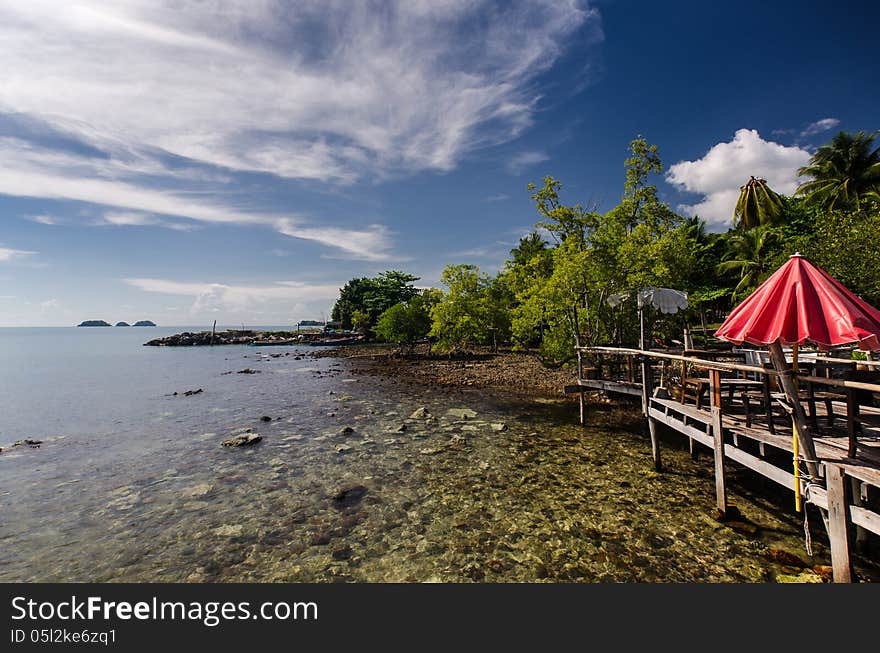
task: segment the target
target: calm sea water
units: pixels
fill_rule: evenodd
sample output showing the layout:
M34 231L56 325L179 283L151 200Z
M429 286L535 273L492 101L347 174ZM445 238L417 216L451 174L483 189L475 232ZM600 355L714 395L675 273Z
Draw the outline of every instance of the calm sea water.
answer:
M769 547L780 546L803 555L800 523L772 498L732 474L730 495L750 522L738 529L714 521L711 461L694 462L680 449L666 447L664 475L650 471L650 452L635 418L623 418L609 407L594 407L589 430L578 428L572 404L536 403L469 390L443 391L371 374L366 365L311 356L312 348L274 347L152 348L141 343L181 329L72 328L68 329L0 329L0 533L0 581L596 581L762 581L795 571L773 560ZM260 444L239 450L220 446L236 430L250 428L264 436ZM9 446L25 437L44 441L39 449ZM827 551L817 542L812 563L826 563ZM202 388L198 395L171 394ZM260 373L238 374L247 367Z

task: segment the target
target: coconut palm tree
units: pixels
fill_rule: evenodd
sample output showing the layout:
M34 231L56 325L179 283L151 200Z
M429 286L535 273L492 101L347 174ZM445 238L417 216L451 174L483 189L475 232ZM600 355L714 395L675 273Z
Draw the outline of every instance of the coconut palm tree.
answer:
M867 134L863 131L853 134L842 131L835 136L830 143L821 146L811 158L808 166L798 169L798 175L811 178L799 186L796 192L825 209L834 209L859 208L860 203L869 198L880 199L880 147L874 147L874 141L878 132Z
M718 272L723 273L737 269L740 273L740 280L733 292L733 300L744 292L754 289L759 283L763 281L770 269L770 260L773 248L779 241L779 233L767 225L760 225L752 229L730 234L728 241L728 249L718 267Z
M758 178L751 176L749 181L741 187L741 192L734 213L734 224L741 229L746 230L762 225L770 225L775 224L780 220L783 210L783 203L781 197L768 186L766 179Z

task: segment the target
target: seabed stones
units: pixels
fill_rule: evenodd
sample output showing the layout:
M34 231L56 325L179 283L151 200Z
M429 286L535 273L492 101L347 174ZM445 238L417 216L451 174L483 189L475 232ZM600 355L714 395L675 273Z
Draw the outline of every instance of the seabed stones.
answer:
M222 446L227 447L241 447L254 445L258 443L263 439L261 435L254 433L242 433L222 442Z

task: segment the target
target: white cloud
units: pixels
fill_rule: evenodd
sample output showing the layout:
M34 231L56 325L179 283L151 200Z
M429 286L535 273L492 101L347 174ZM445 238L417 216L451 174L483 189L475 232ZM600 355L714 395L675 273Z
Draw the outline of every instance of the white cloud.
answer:
M825 118L812 123L803 130L801 132L801 137L807 137L827 131L836 127L840 124L840 120L836 118Z
M237 170L260 171L291 178L349 182L362 176L428 169L449 170L474 147L511 140L530 124L539 97L531 81L558 59L570 35L586 24L597 26L599 13L576 0L517 1L495 5L486 0L435 2L392 1L379 10L371 4L321 0L290 3L266 0L229 0L194 3L83 0L76 3L32 0L0 6L0 69L4 70L3 110L34 117L89 142L115 142L123 151L156 148L204 164ZM590 38L601 38L595 28Z
M28 257L36 254L36 252L0 247L0 262L8 262L16 259Z
M253 314L260 306L270 304L274 313L295 314L309 314L337 298L340 286L332 284L311 285L294 281L280 281L270 285L258 286L229 285L220 283L188 282L147 278L129 278L122 281L145 292L190 297L193 302L190 308L190 314L195 315L218 312L244 314Z
M55 298L54 298L39 303L41 310L45 311L57 309L60 305L58 300Z
M184 217L193 220L211 223L267 226L291 237L318 242L326 246L339 249L349 257L375 261L390 259L391 240L388 231L382 225L371 225L366 228L352 229L309 226L304 216L285 217L257 212L250 212L202 199L198 196L143 187L126 181L128 175L104 169L105 159L95 163L87 157L40 148L14 138L0 138L0 194L17 196L72 200L130 209L134 211L108 212L98 224L129 224L168 226L172 224L186 224L158 220L153 214ZM16 161L15 165L4 166L11 161Z
M53 216L44 214L43 215L27 216L29 220L36 223L46 225L50 225L52 226L61 224L61 220Z
M513 175L521 175L525 170L533 165L549 160L550 157L545 153L540 151L523 151L514 155L507 161L506 166L509 173Z
M702 195L703 199L693 204L683 204L678 208L691 215L698 215L716 229L725 229L731 225L734 209L742 186L751 175L767 179L768 185L778 193L793 194L798 184L796 170L808 162L811 154L803 149L763 140L756 130L739 129L731 141L716 144L702 158L692 161L682 161L671 166L666 174L666 180L681 190Z
M153 215L135 212L117 211L105 212L101 218L93 223L97 226L130 226L141 227L145 226L154 227L161 227L181 231L190 231L196 228L194 225L189 223L162 220Z
M503 201L509 199L510 195L503 193L499 193L501 194L491 195L486 198L486 202L494 202Z

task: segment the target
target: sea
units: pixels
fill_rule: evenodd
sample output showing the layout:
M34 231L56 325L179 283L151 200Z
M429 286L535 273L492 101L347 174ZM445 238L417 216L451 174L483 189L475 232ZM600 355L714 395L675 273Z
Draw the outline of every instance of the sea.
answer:
M286 346L147 347L145 341L193 328L1 328L0 341L0 581L11 582L630 582L769 582L828 561L828 551L817 537L809 557L804 550L802 517L792 514L786 493L777 493L744 470L732 470L728 492L744 517L724 524L715 520L711 457L694 460L674 437L664 444L665 473L655 473L638 415L601 402L590 408L588 428L578 426L576 406L565 400L532 398L470 388L433 387L379 373L373 362L313 356L318 348ZM221 444L238 433L259 433L260 443L236 448Z

